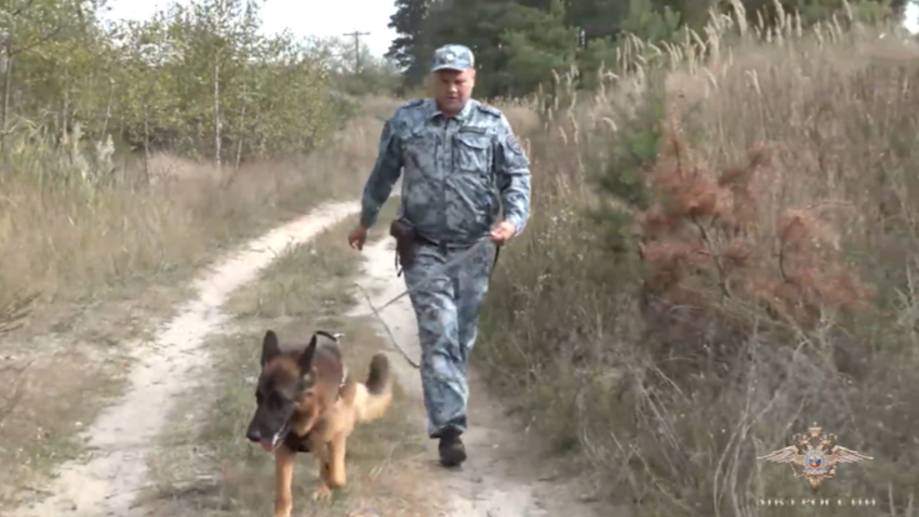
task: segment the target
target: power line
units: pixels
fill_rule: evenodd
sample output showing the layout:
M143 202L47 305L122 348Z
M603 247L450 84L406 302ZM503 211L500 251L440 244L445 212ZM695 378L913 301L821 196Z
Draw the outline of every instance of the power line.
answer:
M360 37L369 35L369 32L362 32L354 31L354 32L343 34L346 36L350 36L354 38L354 43L355 61L354 72L355 74L359 73L360 67Z

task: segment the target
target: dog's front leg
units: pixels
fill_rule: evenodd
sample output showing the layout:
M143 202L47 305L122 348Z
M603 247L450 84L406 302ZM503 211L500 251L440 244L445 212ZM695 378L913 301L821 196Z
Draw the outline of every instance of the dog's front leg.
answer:
M292 497L291 490L294 462L294 452L290 451L285 445L280 445L275 453L276 467L276 496L274 517L290 517L292 509Z
M318 462L320 473L320 484L313 496L313 500L323 500L328 499L331 495L331 455L329 451L329 445L326 443L320 443L313 449Z
M329 476L328 483L331 488L335 489L342 488L346 483L346 478L345 463L347 435L342 432L335 436L330 443L330 455Z

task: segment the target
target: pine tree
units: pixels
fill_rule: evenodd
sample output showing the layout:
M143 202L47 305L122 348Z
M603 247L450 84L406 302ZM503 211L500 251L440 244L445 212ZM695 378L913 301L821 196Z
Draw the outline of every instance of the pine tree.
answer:
M527 94L535 90L541 82L551 82L551 70L562 71L572 64L577 40L575 31L564 23L564 3L560 0L551 1L548 9L527 6L513 0L464 0L439 2L432 6L425 24L426 40L434 47L447 43L460 43L469 46L475 52L478 72L476 83L476 95L485 97Z
M569 0L566 12L566 23L579 29L582 34L582 45L586 45L591 40L611 36L616 33L619 23L628 15L629 0Z
M410 84L417 84L424 75L426 58L432 50L427 42L424 24L431 4L431 0L396 0L396 11L391 17L388 26L396 30L400 36L393 41L385 57L393 59L403 68L406 80Z
M832 17L834 14L844 12L846 3L842 0L779 0L782 8L786 13L799 12L804 25L808 25ZM907 0L850 0L849 4L857 15L872 17L902 17ZM741 0L751 20L756 20L758 12L762 12L767 23L774 23L776 10L775 0Z

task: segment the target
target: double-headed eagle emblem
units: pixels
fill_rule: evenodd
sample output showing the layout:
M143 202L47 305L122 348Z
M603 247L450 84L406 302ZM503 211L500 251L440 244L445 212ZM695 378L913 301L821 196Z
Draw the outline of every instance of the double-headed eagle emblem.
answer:
M837 436L831 433L823 434L821 427L814 423L807 433L798 433L793 436L794 444L772 452L756 459L791 464L795 472L795 477L804 477L809 483L814 493L825 479L834 478L837 465L844 463L855 463L874 458L836 444Z

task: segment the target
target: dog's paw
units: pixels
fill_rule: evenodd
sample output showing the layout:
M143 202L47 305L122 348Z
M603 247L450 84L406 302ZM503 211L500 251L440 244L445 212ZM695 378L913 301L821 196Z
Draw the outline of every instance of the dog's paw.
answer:
M332 491L327 485L323 484L313 493L313 501L326 501L332 497Z
M277 501L273 513L273 517L291 517L293 505L289 502L281 501Z

